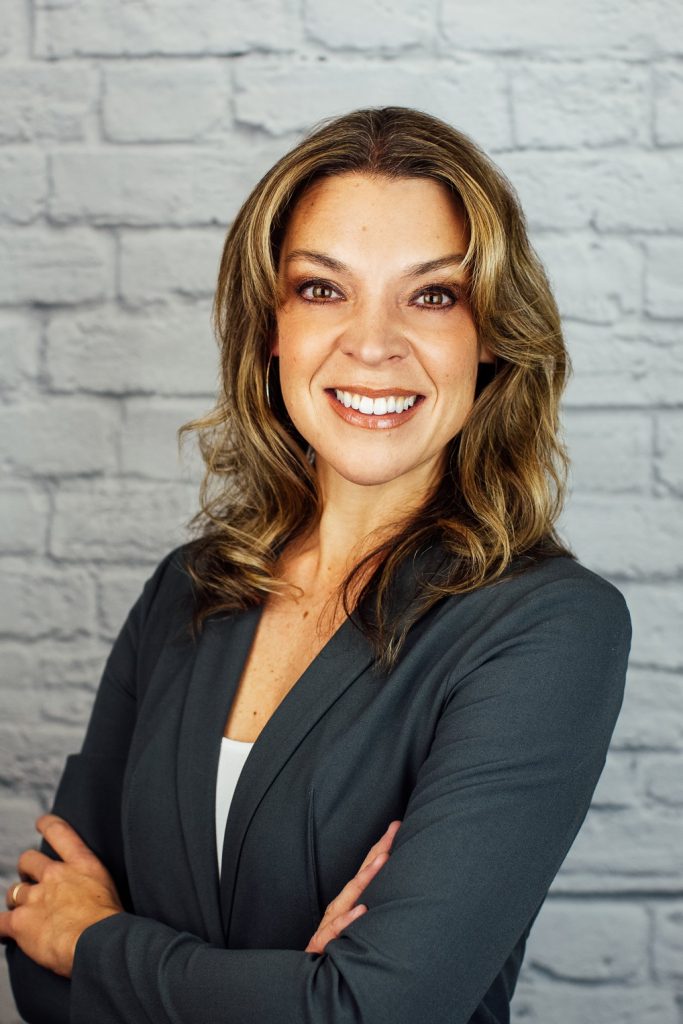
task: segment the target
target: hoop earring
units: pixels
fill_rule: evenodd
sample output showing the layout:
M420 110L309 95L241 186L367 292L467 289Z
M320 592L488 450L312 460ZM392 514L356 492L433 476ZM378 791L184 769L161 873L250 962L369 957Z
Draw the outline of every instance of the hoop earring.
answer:
M268 407L272 408L270 400L269 389L269 378L270 368L272 357L272 351L269 355L266 371L265 380L265 385L266 399Z

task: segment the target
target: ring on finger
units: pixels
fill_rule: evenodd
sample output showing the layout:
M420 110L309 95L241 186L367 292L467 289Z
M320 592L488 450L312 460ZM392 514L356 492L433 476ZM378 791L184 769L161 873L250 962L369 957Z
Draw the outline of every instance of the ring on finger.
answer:
M18 894L22 887L28 884L26 881L20 881L11 886L7 893L6 900L7 905L10 910L15 909L19 904Z

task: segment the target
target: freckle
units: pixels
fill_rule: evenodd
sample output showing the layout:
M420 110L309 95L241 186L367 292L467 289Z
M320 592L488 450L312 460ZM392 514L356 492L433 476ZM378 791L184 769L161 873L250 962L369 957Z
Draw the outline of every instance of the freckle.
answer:
M309 613L308 611L304 611L303 616L303 618L305 618L307 617Z

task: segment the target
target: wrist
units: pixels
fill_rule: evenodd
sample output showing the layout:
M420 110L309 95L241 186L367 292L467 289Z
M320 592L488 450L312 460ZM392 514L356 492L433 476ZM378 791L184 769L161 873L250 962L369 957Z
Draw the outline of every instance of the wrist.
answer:
M83 934L95 925L108 918L122 912L122 910L112 907L104 908L95 915L92 915L85 925L81 925L77 931L70 937L69 946L65 959L64 970L59 970L56 972L66 977L70 978L72 974L74 961L78 944Z

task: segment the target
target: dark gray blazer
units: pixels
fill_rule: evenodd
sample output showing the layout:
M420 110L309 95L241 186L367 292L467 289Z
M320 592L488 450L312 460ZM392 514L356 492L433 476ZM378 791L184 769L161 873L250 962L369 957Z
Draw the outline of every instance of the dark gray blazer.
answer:
M348 619L287 694L252 747L235 791L226 826L220 885L216 862L215 785L223 729L261 610L211 617L197 646L181 632L190 612L191 592L180 546L161 560L130 612L107 661L81 751L68 757L52 810L70 821L112 873L126 911L87 927L78 942L70 981L42 969L10 942L6 945L15 1000L26 1021L80 1024L477 1024L506 1022L529 930L583 822L604 763L623 696L632 625L624 599L615 587L569 557L554 558L471 594L444 599L413 625L397 668L386 680L373 671L371 646ZM350 878L392 819L403 819L388 861L361 896L368 909L319 955L302 952L330 902ZM401 575L395 599L405 601L418 561Z

